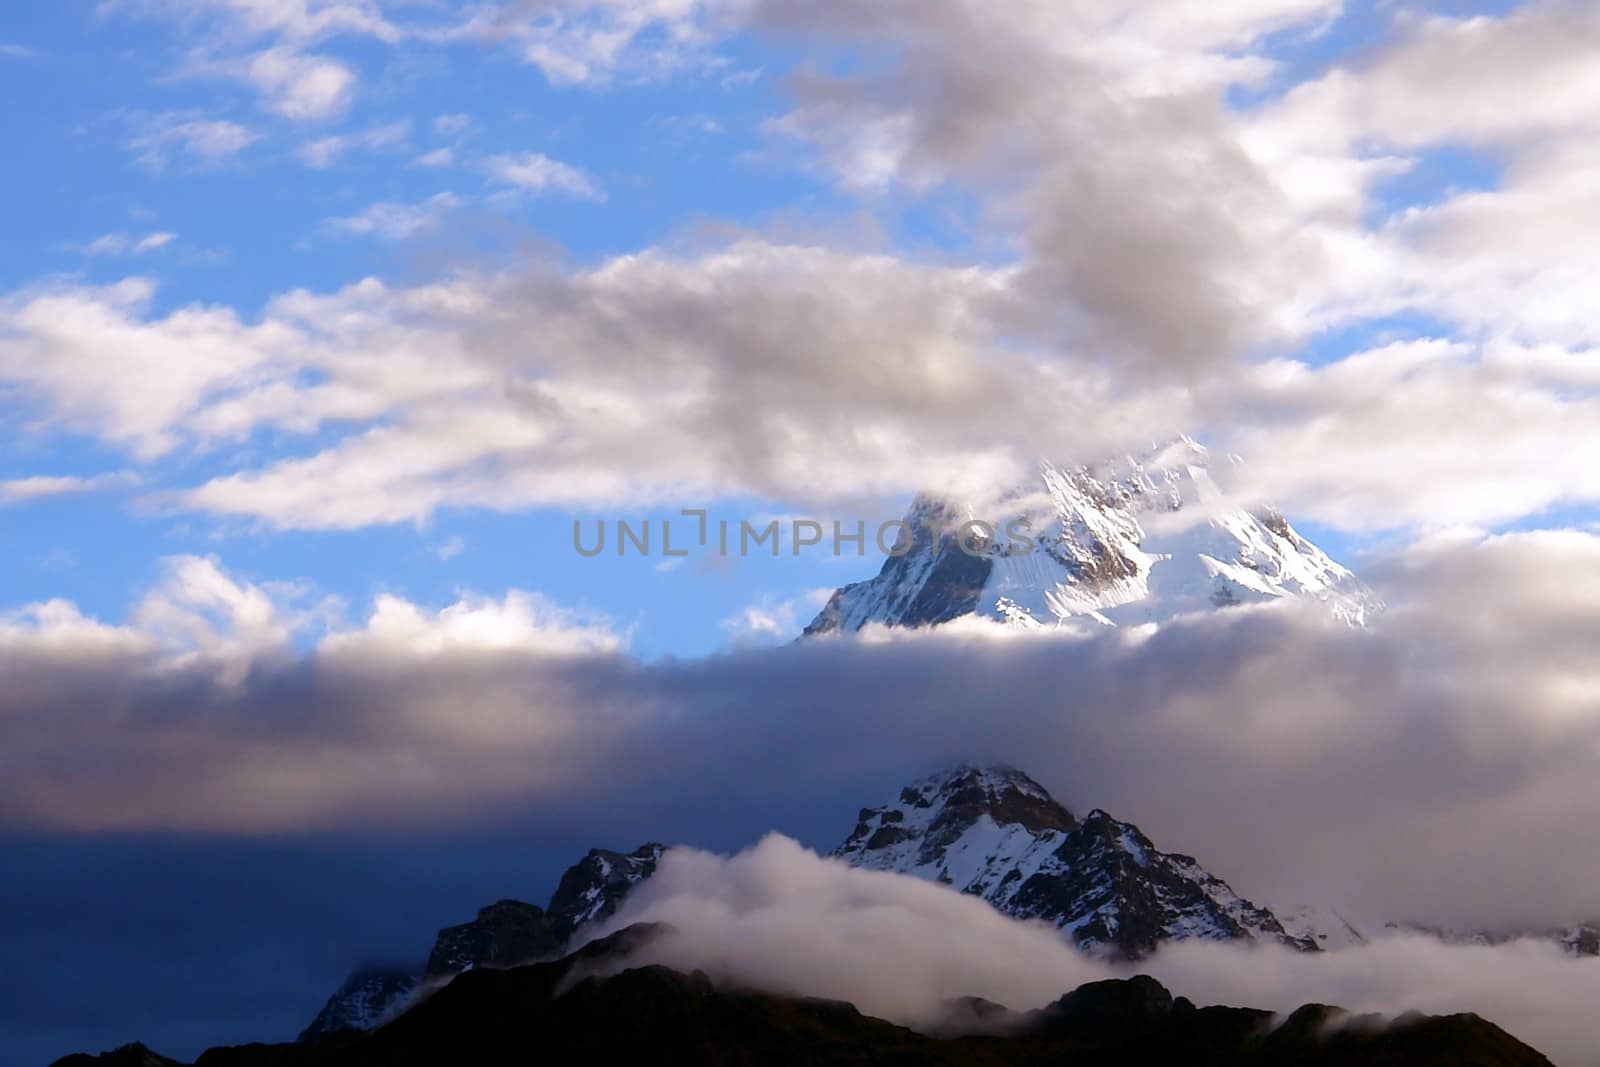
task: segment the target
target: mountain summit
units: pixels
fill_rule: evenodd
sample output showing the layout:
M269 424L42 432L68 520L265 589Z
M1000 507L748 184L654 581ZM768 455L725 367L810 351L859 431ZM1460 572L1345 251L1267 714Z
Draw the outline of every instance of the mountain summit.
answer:
M1137 827L1096 809L1080 820L1027 775L1010 767L962 764L909 786L890 805L861 811L854 831L832 855L854 866L918 876L979 897L1012 917L1050 921L1070 941L1090 952L1136 958L1150 954L1163 941L1189 939L1275 941L1304 951L1318 950L1315 939L1292 936L1270 911L1245 899L1187 855L1162 853Z
M1185 611L1291 597L1318 601L1338 618L1359 626L1382 607L1375 595L1353 574L1295 531L1275 508L1246 508L1228 499L1213 477L1211 455L1186 436L1142 456L1089 467L1070 468L1041 463L1037 482L1004 494L989 514L928 495L918 496L905 519L900 553L887 559L877 577L839 589L804 633L855 632L872 623L895 627L928 627L973 614L1025 627L1159 622Z

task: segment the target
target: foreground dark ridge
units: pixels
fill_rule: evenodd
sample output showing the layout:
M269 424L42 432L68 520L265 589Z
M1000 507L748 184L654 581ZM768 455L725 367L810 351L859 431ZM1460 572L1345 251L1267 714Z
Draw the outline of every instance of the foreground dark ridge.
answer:
M1147 976L1090 983L1037 1012L1019 1013L976 999L952 1003L948 1036L929 1036L865 1015L846 1003L720 987L703 973L683 974L658 965L637 967L598 977L659 934L663 928L637 924L556 961L512 968L468 970L388 1024L372 1032L342 1032L299 1043L210 1049L199 1057L195 1067L421 1067L634 1060L715 1065L951 1064L988 1065L1167 1063L1189 1065L1295 1065L1299 1067L1531 1067L1550 1062L1503 1030L1475 1015L1405 1016L1393 1021L1351 1016L1337 1008L1308 1004L1280 1021L1270 1012L1244 1008L1196 1007ZM166 1067L177 1064L136 1045L98 1056L74 1055L58 1061L53 1067Z

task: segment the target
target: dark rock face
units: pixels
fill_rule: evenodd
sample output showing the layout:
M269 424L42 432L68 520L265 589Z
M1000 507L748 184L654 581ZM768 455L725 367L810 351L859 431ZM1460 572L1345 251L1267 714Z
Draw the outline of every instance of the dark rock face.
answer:
M558 954L565 944L565 938L557 936L547 913L537 906L514 900L503 900L480 910L474 921L440 930L425 969L425 977L432 978L453 975L474 966L508 966Z
M665 846L658 843L648 843L627 854L601 849L591 850L581 861L564 873L549 903L548 912L552 931L564 943L583 925L609 918L634 886L654 873Z
M1039 1011L1019 1016L998 1005L968 999L963 1009L970 1018L1004 1019L1012 1032L960 1037L933 1037L865 1015L848 1003L730 989L702 973L685 974L659 966L640 966L608 976L591 971L608 960L613 968L660 929L632 927L562 960L508 969L469 970L383 1028L334 1042L210 1050L199 1061L207 1067L434 1067L516 1063L645 1062L776 1067L807 1065L1060 1065L1119 1067L1130 1064L1182 1064L1186 1067L1549 1067L1545 1057L1476 1015L1409 1016L1393 1021L1354 1019L1335 1008L1308 1004L1277 1025L1273 1013L1243 1008L1195 1007L1146 976L1086 985ZM111 1061L81 1057L60 1062L74 1066L110 1062L165 1067L172 1061Z
M1030 1031L1037 1035L1073 1038L1097 1037L1101 1040L1135 1038L1140 1034L1165 1023L1174 1015L1194 1011L1194 1005L1184 998L1176 998L1156 980L1145 974L1126 980L1107 980L1084 985L1030 1016L1027 1024Z
M1126 958L1148 956L1162 941L1197 937L1211 940L1270 939L1307 951L1317 951L1315 943L1292 938L1270 911L1245 899L1186 855L1161 853L1137 827L1097 810L1065 838L1053 858L1058 862L1026 879L1013 897L1010 910L1020 916L1046 919L1073 931L1080 946L1114 945Z
M973 613L979 609L979 599L995 565L990 555L977 551L977 543L970 534L966 550L958 539L958 513L947 504L919 496L905 522L908 543L897 546L904 550L887 558L876 578L846 586L835 592L814 621L806 627L803 636L859 630L869 618L905 627L934 626Z
M1600 956L1600 926L1586 923L1566 931L1561 939L1564 946L1572 955L1583 957L1593 957Z
M404 1007L424 983L431 985L473 968L503 968L560 955L575 933L585 924L610 918L632 888L653 873L665 846L651 842L627 854L596 848L564 873L547 909L516 900L503 900L482 909L473 921L440 930L426 964L420 973L403 970L356 971L331 998L301 1037L304 1042L344 1031L372 1029Z

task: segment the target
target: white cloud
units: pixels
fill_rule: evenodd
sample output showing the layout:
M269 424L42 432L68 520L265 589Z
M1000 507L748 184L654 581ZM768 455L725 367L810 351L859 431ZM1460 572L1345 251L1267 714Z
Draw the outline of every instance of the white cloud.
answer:
M737 27L752 4L749 0L563 0L534 4L513 0L484 8L451 35L494 43L509 42L527 63L538 68L553 85L605 86L618 76L632 78L652 78L712 64L714 44Z
M414 165L433 168L447 168L453 166L455 162L455 152L453 148L447 146L432 150L417 157L414 161Z
M1592 7L1563 3L1527 3L1497 17L1410 16L1399 19L1399 31L1363 60L1292 88L1281 100L1247 117L1241 136L1252 157L1270 170L1329 252L1330 273L1314 279L1320 291L1307 293L1303 302L1320 325L1408 310L1421 311L1462 328L1531 343L1556 342L1577 346L1600 343L1580 280L1594 270L1594 237L1600 224L1582 194L1600 124L1600 82L1589 59L1600 36L1600 18ZM1490 190L1435 189L1431 201L1384 220L1373 202L1377 179L1407 170L1436 149L1473 149L1500 178Z
M496 155L484 161L483 170L493 182L533 195L556 193L584 200L603 202L607 196L586 173L577 168L539 153L521 153Z
M254 583L227 571L215 557L177 556L162 561L161 579L139 599L122 625L110 625L85 617L74 604L58 601L23 606L0 616L0 645L73 651L75 641L151 656L154 670L170 673L196 669L225 687L237 687L257 670L288 662L299 639L312 641L320 654L360 663L484 655L578 656L622 651L629 638L602 616L569 611L538 595L514 590L497 600L464 592L456 602L434 612L391 593L376 596L370 615L357 627L345 624L343 604L299 582ZM9 485L20 485L18 500L53 493L90 491L86 485L37 484L0 482L0 503Z
M144 655L151 646L146 638L129 629L105 624L84 615L76 605L60 598L7 610L0 614L0 650L14 654L20 649L70 661L92 661L106 656Z
M213 558L177 557L166 561L163 581L143 598L132 614L129 629L173 657L178 666L196 659L217 670L220 683L226 687L242 683L256 662L264 657L288 653L292 633L306 621L292 609L292 601L305 591L295 586L263 587L235 579ZM318 611L330 610L325 603Z
M47 288L17 294L0 303L0 320L10 340L0 344L0 376L49 413L39 420L116 443L144 460L173 449L189 427L204 437L227 433L225 413L215 412L209 431L189 422L232 390L251 390L260 404L293 382L297 360L291 355L300 334L284 324L243 325L231 310L193 306L157 322L138 322L154 293L155 285L141 278L102 288Z
M995 9L969 0L879 4L867 19L850 3L808 5L772 0L759 8L756 23L779 32L821 32L836 38L852 62L841 72L806 70L791 80L796 106L769 126L775 135L810 149L818 166L849 190L913 198L954 186L976 197L983 231L1017 251L1019 314L1054 352L1093 351L1132 375L1189 378L1304 335L1297 290L1320 276L1322 251L1287 209L1272 173L1242 150L1236 116L1221 101L1229 85L1260 80L1265 63L1253 52L1262 34L1324 17L1337 3L1230 4L1210 15L1194 4L1158 15L1152 5L1113 3L1080 4L1065 18L1058 4L1031 0Z
M9 42L0 42L0 56L8 59L23 60L34 58L37 54L35 50L29 47Z
M369 37L392 43L403 37L402 31L385 17L379 0L104 0L100 10L105 13L128 13L140 16L165 18L204 33L227 37L279 36L304 42L342 35Z
M1111 968L1076 951L1047 927L1007 918L981 899L909 876L856 869L819 856L777 833L730 859L684 848L668 850L653 876L630 894L620 912L591 933L597 937L636 922L661 922L674 929L644 948L627 963L661 962L686 971L703 970L739 986L847 1000L869 1015L911 1025L931 1025L943 1019L948 999L977 995L1020 1011L1037 1008L1086 982L1111 977Z
M626 646L626 636L618 633L605 618L588 618L558 607L543 597L513 590L500 601L470 595L434 614L394 595L380 595L363 629L330 635L322 647L331 656L398 658L435 657L467 654L508 652L538 655L581 655L615 652Z
M296 156L312 169L327 169L351 151L375 151L404 148L411 132L410 120L399 120L394 122L375 125L356 132L325 137L303 143L295 149Z
M1600 445L1591 429L1600 421L1600 387L1593 350L1570 351L1557 345L1530 348L1503 342L1482 346L1438 339L1394 343L1319 367L1288 361L1265 363L1241 383L1230 383L1216 400L1220 443L1246 459L1237 473L1243 494L1276 502L1295 515L1355 530L1432 529L1507 522L1564 504L1600 502Z
M824 588L812 590L793 598L778 600L769 595L741 609L732 616L722 621L721 626L728 640L737 647L774 644L796 639L804 626L828 600L834 590Z
M280 47L266 50L251 56L242 69L242 75L264 95L268 109L292 120L323 120L337 115L347 110L355 94L357 79L355 72L345 64L327 57L294 52Z
M1303 0L1156 7L1101 0L1069 11L1034 0L994 12L969 0L855 6L766 0L749 8L646 2L480 10L474 33L578 42L618 34L584 81L627 68L629 50L678 33L699 51L738 19L774 38L802 30L858 63L808 68L789 81L794 103L772 128L845 186L901 202L953 186L973 195L975 252L930 266L911 257L740 237L691 257L647 249L566 274L547 267L400 292L366 287L275 303L267 315L312 347L264 352L254 374L147 416L168 440L238 439L264 427L333 430L323 451L226 471L187 502L291 525L409 521L449 506L522 507L554 502L603 503L637 490L658 501L758 491L813 505L820 494L906 492L958 472L964 484L1001 477L1035 454L1084 461L1181 428L1245 455L1254 491L1300 514L1359 530L1495 523L1599 498L1587 430L1600 384L1580 371L1600 343L1587 297L1600 230L1588 196L1593 115L1582 65L1597 24L1588 11L1550 3L1474 19L1398 16L1399 30L1354 61L1296 85L1271 60L1266 34L1322 31L1338 4ZM1490 190L1454 191L1383 218L1379 182L1461 142L1505 172ZM1284 357L1319 331L1354 331L1375 317L1423 314L1437 320L1443 343L1387 346L1317 365ZM488 181L522 193L604 198L593 176L541 154L524 152L481 163ZM363 10L313 6L266 13L208 6L296 50L363 24ZM369 356L380 345L435 349L444 381L377 381ZM152 161L193 142L219 157L248 143L248 130L172 128L145 146ZM392 236L427 228L425 205L389 202L335 225ZM303 145L306 159L325 165L357 144L399 143L388 127ZM154 342L186 335L123 311L121 326ZM1571 80L1569 97L1518 91L1524 75ZM1261 106L1224 106L1222 91L1242 82L1270 95ZM11 356L13 383L63 377ZM93 426L79 411L44 409L38 424ZM471 412L502 433L459 432ZM64 385L29 395L77 406ZM443 147L419 163L455 163L455 149ZM549 350L529 351L527 337L559 337ZM621 426L652 447L627 447ZM101 433L130 441L115 419Z
M89 476L36 476L0 481L0 505L22 503L53 497L97 492L137 484L137 476L128 471Z
M810 852L775 834L730 859L682 848L668 851L654 875L631 893L619 914L594 932L598 936L633 922L663 922L671 928L613 967L660 963L684 971L700 970L735 986L848 1001L867 1014L914 1027L935 1025L947 1018L951 999L977 996L1020 1012L1041 1008L1083 983L1147 972L1199 1005L1244 1005L1286 1013L1307 1003L1335 1004L1358 1014L1476 1012L1564 1064L1575 1066L1591 1059L1592 999L1600 993L1600 967L1563 957L1554 946L1520 942L1494 948L1445 945L1425 938L1397 937L1331 953L1308 954L1281 947L1189 942L1174 944L1136 967L1108 964L1077 953L1049 927L1007 919L982 901L908 876L853 869Z
M126 14L169 21L195 45L186 50L177 71L180 76L230 79L255 87L266 110L294 121L323 120L345 112L355 95L360 77L354 67L339 58L307 50L319 42L342 37L377 40L392 45L400 43L407 32L387 18L375 0L104 0L99 9L102 14Z
M168 232L152 232L142 236L131 235L125 232L114 232L100 237L83 246L81 250L87 256L138 256L164 248L176 239L176 234Z
M473 124L471 116L460 113L442 114L435 117L431 124L432 129L436 135L444 137L459 135L469 129Z
M336 431L323 451L227 473L185 495L186 505L218 513L254 515L280 526L350 527L423 518L444 506L519 508L544 503L603 505L625 499L706 500L747 492L783 499L824 500L910 491L932 479L987 492L1038 454L1097 455L1148 438L1148 425L1182 425L1183 396L1153 393L1130 404L1110 405L1111 378L1090 365L1069 373L995 349L990 309L1006 298L1007 273L920 265L889 257L746 240L690 259L643 252L565 274L536 265L521 272L397 290L369 280L334 294L286 293L248 325L226 309L190 308L152 318L145 283L100 290L71 287L19 294L3 307L10 337L0 345L0 376L35 401L51 424L92 433L148 459L184 442L237 441L261 430ZM105 361L111 349L147 356Z
M1035 418L1048 436L1098 433L1093 374L1066 380L1023 362L984 359L968 341L983 329L973 316L1000 281L983 272L914 267L892 259L748 242L690 261L657 254L629 256L566 277L540 272L404 293L374 286L329 298L302 297L292 305L299 323L344 321L372 338L347 333L325 352L330 387L345 378L344 355L372 351L380 334L390 346L427 354L430 371L415 382L393 370L384 381L362 377L361 391L404 416L353 434L318 454L220 478L190 494L189 505L228 514L242 508L278 524L354 526L419 518L441 506L523 507L537 502L600 505L622 500L708 498L747 490L808 497L905 490L937 471L975 484L1004 476L1020 456L996 445L996 431ZM418 309L403 330L390 327L397 301ZM353 300L373 314L358 318L334 311ZM1055 424L1050 414L1070 410L1083 417Z
M1374 631L1353 630L1287 607L1228 610L1176 621L1154 632L993 640L959 632L908 633L894 642L828 641L651 664L621 656L627 634L525 592L494 599L465 594L440 611L384 595L360 624L346 625L307 588L242 582L206 560L183 560L122 626L108 627L61 603L22 608L0 630L0 709L8 723L8 773L0 778L0 810L22 825L249 829L372 825L373 820L489 819L533 809L577 832L610 835L603 812L663 807L650 831L678 839L801 827L831 846L860 805L951 759L996 759L1022 766L1078 811L1098 806L1137 823L1161 846L1190 853L1247 897L1281 905L1317 901L1370 926L1394 918L1454 926L1530 927L1574 922L1599 908L1600 811L1591 778L1600 739L1595 619L1600 618L1600 537L1568 532L1439 541L1405 553L1375 571L1391 610ZM94 767L104 792L62 791L72 766Z
M386 202L373 204L355 216L330 219L323 224L328 228L337 232L363 236L372 236L391 241L405 240L437 228L443 216L460 206L462 202L459 197L446 192L435 195L415 204L393 203Z
M179 152L198 165L215 165L237 155L259 139L255 132L239 124L226 120L206 119L189 113L169 112L141 121L139 130L130 140L129 145L143 165L158 171L166 166L173 152Z

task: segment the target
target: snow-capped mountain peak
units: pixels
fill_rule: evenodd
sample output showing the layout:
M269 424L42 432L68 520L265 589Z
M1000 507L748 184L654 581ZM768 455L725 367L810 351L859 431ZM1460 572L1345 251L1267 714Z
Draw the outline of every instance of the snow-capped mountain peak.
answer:
M1271 912L1248 901L1188 856L1163 853L1136 827L1097 809L1080 820L1032 779L1010 767L963 765L911 784L891 804L861 811L856 828L833 855L855 866L918 876L980 897L1011 916L1049 921L1085 950L1137 958L1151 952L1161 941L1188 939L1268 939L1310 950L1315 944L1289 935Z
M888 557L877 577L839 589L805 633L855 632L872 623L902 627L933 626L970 614L1024 627L1160 622L1186 611L1287 598L1308 599L1324 604L1335 617L1361 626L1382 604L1353 574L1299 534L1275 508L1247 508L1229 499L1214 475L1212 458L1204 447L1185 436L1138 457L1076 468L1041 462L1036 481L1001 494L994 505L972 505L925 494L916 499L904 521L907 535L899 554Z
M1009 767L962 764L907 786L893 805L861 811L855 830L834 854L857 866L915 874L967 890L983 881L981 865L992 855L1001 854L1018 858L1031 848L1049 845L1079 824L1075 816L1029 777Z

